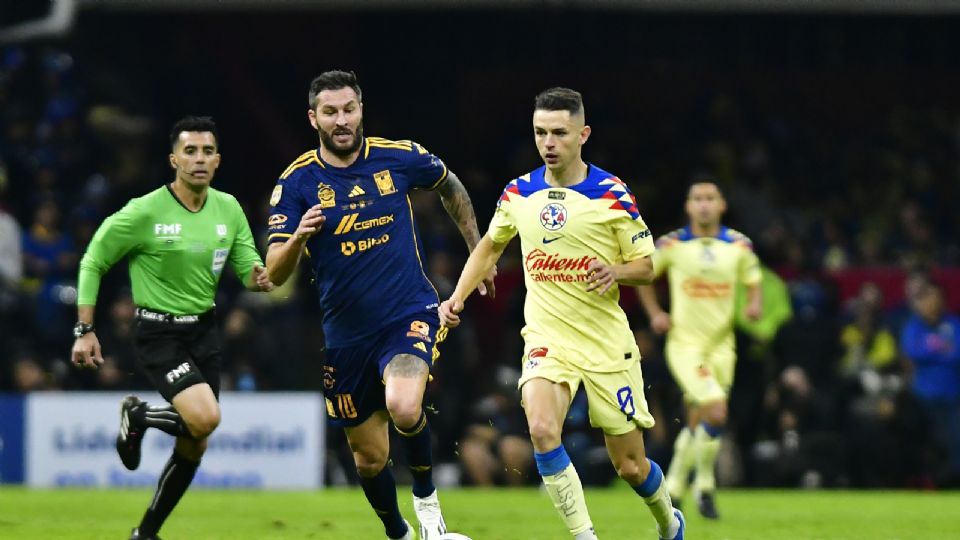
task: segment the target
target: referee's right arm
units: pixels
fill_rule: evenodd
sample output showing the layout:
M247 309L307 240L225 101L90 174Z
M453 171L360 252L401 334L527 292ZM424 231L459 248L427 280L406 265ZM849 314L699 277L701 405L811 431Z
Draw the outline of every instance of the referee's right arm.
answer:
M79 367L97 367L103 363L99 342L93 330L95 306L102 276L121 258L129 252L137 243L135 236L135 205L132 200L124 208L107 218L94 235L80 263L78 282L78 322L74 329L75 341L72 353L72 362Z

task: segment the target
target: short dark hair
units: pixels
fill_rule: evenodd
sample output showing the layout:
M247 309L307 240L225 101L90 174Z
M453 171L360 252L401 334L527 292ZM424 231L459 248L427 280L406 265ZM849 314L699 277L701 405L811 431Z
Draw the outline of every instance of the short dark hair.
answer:
M325 90L335 90L347 87L352 88L357 95L358 99L362 101L362 93L355 73L351 71L332 70L320 74L311 81L308 97L308 103L311 109L315 109L317 104L317 97L319 93Z
M555 87L543 91L536 96L535 101L535 110L560 111L567 110L571 115L583 114L584 110L582 96L579 92L568 88L560 87Z
M696 173L691 178L686 190L688 198L694 186L702 184L713 184L722 198L724 195L719 183L714 175L707 173Z
M214 136L215 140L219 145L219 135L217 127L212 117L208 116L196 116L188 115L175 122L170 132L170 143L172 148L176 146L180 133L185 132L211 132Z

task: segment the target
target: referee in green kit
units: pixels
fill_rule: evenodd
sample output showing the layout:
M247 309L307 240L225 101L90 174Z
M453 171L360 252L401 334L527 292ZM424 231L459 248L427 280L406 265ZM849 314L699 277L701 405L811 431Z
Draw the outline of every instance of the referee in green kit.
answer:
M187 117L174 124L170 136L172 151L168 158L175 173L174 181L141 197L132 199L118 212L106 219L94 236L79 266L78 321L74 329L73 363L79 367L97 368L103 361L94 325L94 308L102 275L122 257L128 256L134 302L137 306L135 341L138 361L158 391L172 405L152 406L130 395L121 402L121 423L116 445L121 461L130 471L139 467L144 431L153 426L177 438L173 453L163 470L154 496L138 527L132 530L131 540L156 539L159 529L191 483L210 436L220 421L219 395L221 362L221 344L214 313L214 296L223 268L228 261L249 290L266 291L273 289L256 248L243 210L233 196L209 187L220 161L217 127L210 117Z

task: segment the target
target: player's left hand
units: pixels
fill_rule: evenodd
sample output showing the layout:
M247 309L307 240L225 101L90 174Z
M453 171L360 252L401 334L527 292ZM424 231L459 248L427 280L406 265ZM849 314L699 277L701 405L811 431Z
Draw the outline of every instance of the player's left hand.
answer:
M252 273L252 280L259 291L268 292L274 290L274 284L270 281L268 272L265 267L255 264Z
M757 321L761 318L762 314L762 305L758 302L752 302L748 303L745 309L745 315L747 319L753 322Z
M442 324L448 328L456 328L460 323L459 313L463 312L464 306L464 302L458 299L450 298L441 303L438 310L439 316Z
M478 286L478 293L483 296L489 295L490 298L495 298L495 285L494 281L497 274L496 266L494 266L483 280Z
M616 272L613 266L604 264L597 259L590 260L587 271L588 275L587 285L586 289L588 292L597 290L599 296L605 294L610 288L616 284Z

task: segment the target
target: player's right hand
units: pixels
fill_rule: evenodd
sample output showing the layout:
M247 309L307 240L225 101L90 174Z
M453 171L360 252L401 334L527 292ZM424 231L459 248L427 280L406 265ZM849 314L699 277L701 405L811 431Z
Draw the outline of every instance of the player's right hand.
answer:
M449 328L456 328L460 323L459 313L461 313L464 308L464 302L459 299L451 298L441 303L439 309L439 314L441 322L443 325Z
M90 332L76 339L72 349L72 363L79 368L98 368L104 362L99 341L94 332Z
M305 241L320 230L326 218L322 213L320 203L310 208L302 217L299 225L293 236L298 240Z
M655 333L659 334L663 334L667 332L671 329L672 325L670 314L666 312L661 312L654 315L650 320L651 326Z

